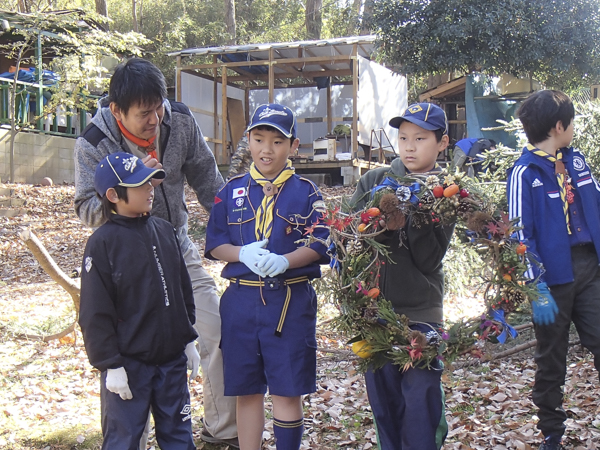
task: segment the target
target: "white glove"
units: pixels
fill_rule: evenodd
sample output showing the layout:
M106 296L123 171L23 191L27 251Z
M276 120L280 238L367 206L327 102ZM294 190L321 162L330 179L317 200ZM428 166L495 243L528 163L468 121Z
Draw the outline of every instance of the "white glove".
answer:
M289 263L288 259L281 255L278 255L274 253L270 253L270 254L262 256L257 264L257 268L265 273L269 277L273 277L280 274L285 272L289 267Z
M119 395L124 400L129 400L133 398L132 394L129 387L127 374L124 368L121 367L116 369L107 369L106 382L106 388L111 392Z
M189 343L188 343L185 349L185 354L187 358L187 368L192 371L190 379L195 379L198 375L199 365L200 361L200 357L197 349L195 340Z
M251 243L241 247L238 258L240 262L244 264L251 270L258 275L262 277L266 276L265 272L257 268L257 263L261 257L270 253L265 247L266 247L268 243L268 239L264 239L264 240Z

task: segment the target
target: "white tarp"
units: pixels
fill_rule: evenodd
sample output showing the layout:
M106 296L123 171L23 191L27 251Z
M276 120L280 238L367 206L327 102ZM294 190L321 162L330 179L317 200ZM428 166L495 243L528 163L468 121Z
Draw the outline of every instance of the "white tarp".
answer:
M359 75L358 108L359 120L358 125L359 143L369 145L372 131L383 127L392 146L397 149L398 133L396 129L389 126L389 120L401 114L407 107L407 81L405 77L390 70L372 61L359 57ZM375 139L372 146L377 147Z

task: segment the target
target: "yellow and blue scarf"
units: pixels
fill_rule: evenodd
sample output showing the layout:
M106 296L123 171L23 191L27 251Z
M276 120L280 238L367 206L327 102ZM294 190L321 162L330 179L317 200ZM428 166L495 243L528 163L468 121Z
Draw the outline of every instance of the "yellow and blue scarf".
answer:
M256 213L255 232L257 242L270 237L272 231L274 206L275 205L276 195L265 195ZM250 167L250 175L259 185L264 186L268 183L271 183L279 189L296 171L292 166L291 161L288 160L284 169L272 180L265 178L256 167L253 162Z
M526 148L531 151L536 155L541 157L555 164L555 173L558 181L560 197L563 204L563 210L566 222L568 234L571 234L570 224L568 210L567 189L565 175L566 174L564 164L562 160L562 151L558 149L555 157L543 151L538 149L529 143Z

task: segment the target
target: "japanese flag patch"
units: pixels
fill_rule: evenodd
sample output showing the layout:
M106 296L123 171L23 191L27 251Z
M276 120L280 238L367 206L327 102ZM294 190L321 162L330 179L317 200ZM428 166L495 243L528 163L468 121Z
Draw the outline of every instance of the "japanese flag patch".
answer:
M246 187L243 187L239 188L235 188L233 191L232 199L236 199L237 198L246 196Z

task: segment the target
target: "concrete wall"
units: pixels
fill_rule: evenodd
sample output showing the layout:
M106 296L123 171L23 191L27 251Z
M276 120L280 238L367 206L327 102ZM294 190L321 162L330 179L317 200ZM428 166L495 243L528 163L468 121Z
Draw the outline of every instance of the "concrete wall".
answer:
M20 183L39 184L44 177L50 177L55 184L74 182L74 170L73 151L76 139L28 132L21 132L16 137L14 149L14 182ZM10 134L8 129L0 129L0 180L9 182L10 174Z

